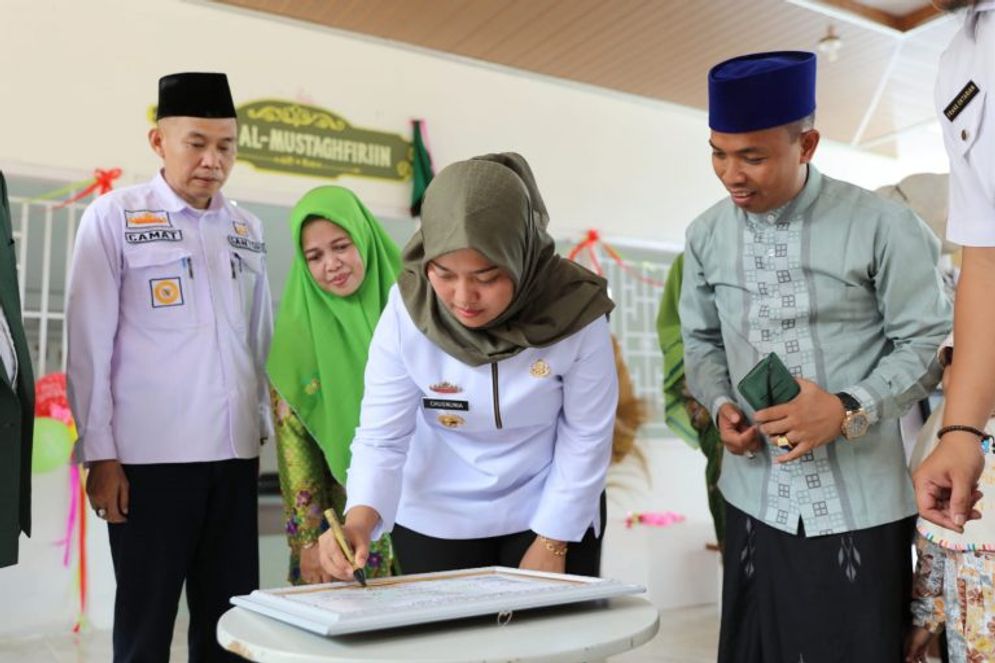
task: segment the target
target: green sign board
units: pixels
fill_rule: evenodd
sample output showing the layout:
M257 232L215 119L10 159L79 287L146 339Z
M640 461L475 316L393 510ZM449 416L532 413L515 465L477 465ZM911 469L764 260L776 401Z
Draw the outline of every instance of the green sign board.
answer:
M341 117L324 109L294 102L275 100L261 100L242 105L236 108L238 120L238 146L237 159L248 162L260 170L327 178L349 175L403 181L412 178L413 145L399 135L352 127ZM154 122L156 108L149 108L149 119Z
M342 118L324 109L293 102L273 100L261 100L239 106L237 110L239 126L237 158L250 163L258 169L327 178L349 175L407 181L412 175L412 146L403 136L352 127Z

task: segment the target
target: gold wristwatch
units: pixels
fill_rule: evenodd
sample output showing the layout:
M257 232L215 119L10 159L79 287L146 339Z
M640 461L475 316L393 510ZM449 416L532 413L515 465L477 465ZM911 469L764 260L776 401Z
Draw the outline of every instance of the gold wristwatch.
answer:
M845 392L839 392L835 394L842 404L844 408L845 412L841 428L841 432L844 438L850 441L860 438L866 433L870 425L866 414L859 401L849 394Z

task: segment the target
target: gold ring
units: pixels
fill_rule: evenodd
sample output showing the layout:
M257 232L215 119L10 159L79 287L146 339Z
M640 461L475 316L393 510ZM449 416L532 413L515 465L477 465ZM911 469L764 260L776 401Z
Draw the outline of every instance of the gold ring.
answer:
M786 435L779 435L775 438L775 442L777 446L783 449L790 449L794 446Z

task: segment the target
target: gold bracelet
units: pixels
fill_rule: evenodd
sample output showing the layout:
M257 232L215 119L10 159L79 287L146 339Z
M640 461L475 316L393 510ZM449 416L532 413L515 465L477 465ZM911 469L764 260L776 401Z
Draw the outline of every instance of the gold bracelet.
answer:
M568 543L554 543L553 540L541 535L537 535L537 539L542 542L545 548L555 556L564 557L567 553L568 547Z

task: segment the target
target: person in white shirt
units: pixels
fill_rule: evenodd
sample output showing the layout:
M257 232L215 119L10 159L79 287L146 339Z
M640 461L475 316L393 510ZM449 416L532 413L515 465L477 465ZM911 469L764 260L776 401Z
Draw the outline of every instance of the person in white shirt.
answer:
M273 434L264 366L273 327L261 224L256 217L226 200L220 191L233 165L237 143L236 114L225 74L181 73L161 78L156 126L149 132L150 145L163 162L163 169L149 182L110 193L91 203L82 217L71 271L67 310L69 395L80 437L77 455L88 466L87 495L98 516L106 519L117 584L113 636L115 661L168 661L178 600L185 582L190 615L189 661L240 660L217 645L214 627L232 595L249 593L258 586L257 486L259 442Z
M995 345L991 341L995 318L992 294L995 289L995 89L995 0L933 0L933 4L944 10L967 8L962 30L956 34L941 59L935 95L945 145L950 161L950 199L947 232L949 240L964 247L961 274L958 282L954 323L958 356L968 358L953 365L942 428L938 431L942 442L915 472L914 481L920 515L932 522L962 534L967 521L982 516L974 506L979 498L977 486L985 465L980 442L995 400Z
M547 231L548 215L527 162L516 153L486 155L451 165L437 175L426 191L420 228L404 250L402 271L375 330L365 374L365 390L348 473L345 533L355 549L357 566L365 564L371 539L391 530L402 571L412 573L495 565L597 576L604 516L603 490L610 457L618 388L607 315L613 307L603 279L558 255ZM321 563L328 573L343 580L354 577L330 531L319 538Z

